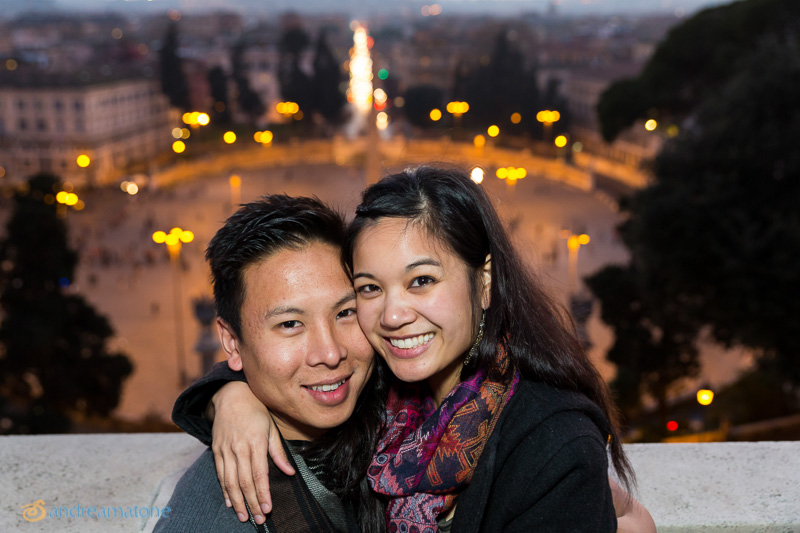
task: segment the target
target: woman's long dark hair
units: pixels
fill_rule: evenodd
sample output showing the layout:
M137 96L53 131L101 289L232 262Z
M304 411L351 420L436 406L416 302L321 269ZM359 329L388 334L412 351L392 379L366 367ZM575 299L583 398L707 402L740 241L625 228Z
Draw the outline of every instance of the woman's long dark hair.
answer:
M420 224L425 231L450 247L476 274L473 278L473 302L477 302L478 271L484 265L487 254L491 254L491 303L486 312L485 334L478 348L478 355L462 371L462 378L467 377L480 367L496 374L500 371L494 365L496 347L501 340L506 344L512 361L524 378L545 383L559 388L583 393L603 411L611 426L610 456L621 482L629 489L633 482L633 473L620 441L615 408L606 385L580 345L571 322L561 308L542 289L518 256L490 200L484 191L461 169L423 166L386 177L365 190L355 218L350 225L342 255L349 271L353 271L353 246L360 232L384 217L405 218ZM508 380L511 376L509 370L507 375L498 377Z

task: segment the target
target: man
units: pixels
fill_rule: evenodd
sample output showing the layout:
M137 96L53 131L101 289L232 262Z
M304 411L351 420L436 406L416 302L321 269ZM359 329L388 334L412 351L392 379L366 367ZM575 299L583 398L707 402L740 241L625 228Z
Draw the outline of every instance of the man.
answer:
M269 531L358 531L364 523L363 501L369 490L351 472L366 472L381 414L374 407L373 352L356 321L354 291L340 263L340 250L344 229L341 217L316 199L275 196L242 206L213 237L205 254L211 268L219 334L230 371L243 371L252 392L267 407L284 440L290 462L299 475L287 476L271 464L269 471L272 511L248 508L249 517L237 515L224 498L217 477L213 453L207 449L180 480L169 503L172 513L158 522L155 531ZM208 435L207 420L175 420L189 432ZM228 370L218 368L192 387L201 387ZM180 396L191 398L191 388ZM187 401L207 401L201 397Z

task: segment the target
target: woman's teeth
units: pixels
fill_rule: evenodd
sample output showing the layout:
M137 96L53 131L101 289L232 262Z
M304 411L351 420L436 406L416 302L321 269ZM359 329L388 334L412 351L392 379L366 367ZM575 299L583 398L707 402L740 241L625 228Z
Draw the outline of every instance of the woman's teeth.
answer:
M398 348L404 349L408 349L413 348L426 343L430 341L434 336L433 332L428 334L420 335L419 336L402 339L390 339L390 343L394 346Z
M309 389L316 391L329 392L333 391L337 389L346 382L346 378L337 383L314 386L310 386Z

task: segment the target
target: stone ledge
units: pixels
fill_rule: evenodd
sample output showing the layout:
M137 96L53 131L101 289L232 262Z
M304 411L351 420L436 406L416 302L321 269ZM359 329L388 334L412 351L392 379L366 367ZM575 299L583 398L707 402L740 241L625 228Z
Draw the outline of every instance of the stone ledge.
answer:
M162 434L127 434L22 436L0 437L0 531L119 532L150 531L156 521L147 517L151 509L165 506L180 474L205 448L186 434ZM783 532L800 530L800 442L760 442L756 443L644 444L626 446L639 478L639 498L651 512L661 533L692 531L717 532ZM46 513L43 519L32 523L24 520L22 506L43 500ZM93 506L99 508L115 508L129 516L113 518L87 517L85 509ZM65 512L73 517L59 517L54 513Z

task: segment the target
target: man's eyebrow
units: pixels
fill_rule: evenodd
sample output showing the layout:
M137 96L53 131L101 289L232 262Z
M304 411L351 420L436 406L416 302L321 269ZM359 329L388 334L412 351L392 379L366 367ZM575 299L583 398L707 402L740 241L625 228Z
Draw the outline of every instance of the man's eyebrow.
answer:
M296 307L286 306L279 306L281 307L276 307L268 311L265 316L266 319L272 318L272 317L285 314L294 314L305 315L305 311L301 309Z
M355 299L355 293L353 292L348 292L348 293L338 300L332 307L334 310L340 307L346 303L350 301L354 301Z

